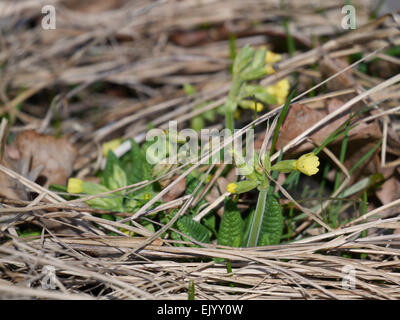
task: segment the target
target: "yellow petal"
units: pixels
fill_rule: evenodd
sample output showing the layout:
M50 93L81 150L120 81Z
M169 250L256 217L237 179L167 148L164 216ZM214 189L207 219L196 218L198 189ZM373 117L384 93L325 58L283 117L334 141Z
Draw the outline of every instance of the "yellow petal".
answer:
M281 60L281 55L268 50L267 49L265 62L268 63L273 63L277 62Z
M253 102L252 103L250 106L250 109L255 110L256 108L257 112L261 112L263 109L263 104L258 102L257 103Z
M264 66L264 70L267 75L275 73L275 71L271 64L267 64Z
M229 183L226 188L229 193L234 193L232 194L236 193L237 184L235 183Z
M299 158L299 159L295 161L294 165L296 170L298 170L304 174L308 175L310 176L315 174L319 171L318 167L320 163L319 162L319 158L313 153L308 153L303 155Z
M83 190L83 186L82 188L83 181L79 179L75 178L70 178L68 181L67 191L68 193L77 194L82 192Z
M107 157L108 151L111 150L113 151L120 146L121 142L121 139L116 139L103 143L102 148L102 153L104 157Z
M234 114L234 117L236 120L240 120L241 116L241 113L239 109L237 109Z

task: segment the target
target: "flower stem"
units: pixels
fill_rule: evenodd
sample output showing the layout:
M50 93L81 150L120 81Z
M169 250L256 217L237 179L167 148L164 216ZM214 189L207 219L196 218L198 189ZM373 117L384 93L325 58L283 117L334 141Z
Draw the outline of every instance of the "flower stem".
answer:
M244 81L237 77L234 77L232 82L232 86L229 93L228 98L225 104L225 112L226 124L226 128L230 130L230 131L232 135L235 127L234 122L234 111L236 108L237 104L236 99L239 94L240 88L243 82Z
M253 216L251 224L251 227L248 240L247 243L247 247L253 247L257 246L259 236L262 224L265 208L267 199L268 191L268 186L261 188L260 187L257 203L255 214Z
M232 133L234 129L234 113L228 108L227 107L225 112L226 124L226 129L227 127L230 131Z

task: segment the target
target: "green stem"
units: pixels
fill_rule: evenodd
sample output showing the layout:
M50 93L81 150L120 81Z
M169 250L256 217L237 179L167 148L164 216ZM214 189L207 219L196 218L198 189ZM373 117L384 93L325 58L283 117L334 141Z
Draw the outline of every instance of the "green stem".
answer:
M227 274L228 273L232 273L231 261L228 259L226 259ZM235 287L234 283L230 283L230 287L233 287L231 288Z
M268 192L268 185L267 187L263 187L259 192L256 209L255 213L252 220L251 227L247 244L247 247L253 247L257 246L259 236L262 224L265 209Z
M228 128L229 129L231 133L233 133L234 127L234 113L228 108L227 107L225 112L226 124L226 128Z
M188 292L188 300L195 300L195 289L194 282L192 279L189 283Z
M244 81L237 77L234 77L232 82L232 86L229 93L228 98L225 104L226 126L226 127L231 131L232 135L235 127L234 122L234 111L236 108L236 103L237 105L236 99L239 94L240 88L243 82Z

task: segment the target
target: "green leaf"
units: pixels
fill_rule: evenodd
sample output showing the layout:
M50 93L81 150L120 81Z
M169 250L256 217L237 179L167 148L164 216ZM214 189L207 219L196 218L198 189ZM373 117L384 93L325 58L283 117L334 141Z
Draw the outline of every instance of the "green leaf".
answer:
M254 208L246 218L245 217L243 228L243 235L241 245L242 247L246 247L248 240L248 239L250 232L251 227L251 223L253 219L254 213L255 215L255 211Z
M191 128L194 130L199 131L205 127L205 123L203 117L199 116L195 116L197 117L193 117L190 122L191 122Z
M212 122L215 121L216 116L215 114L215 110L211 109L213 110L210 110L203 112L202 116L208 121Z
M251 58L251 63L246 67L240 71L240 78L244 80L253 80L261 77L265 75L266 74L264 68L265 61L266 49L257 49Z
M125 173L119 165L115 164L114 163L113 170L113 175L108 180L108 187L112 190L127 186L127 178Z
M140 182L144 180L152 180L152 169L150 165L147 161L146 158L145 150L141 149L139 145L132 139L131 140L132 147L130 153L130 158L131 162L129 167L127 171L127 173L129 184L132 184Z
M236 75L240 73L250 62L254 54L255 50L248 45L245 45L239 52L236 56L235 59L233 66L233 74Z
M217 237L216 225L216 217L212 210L212 213L202 219L202 222L211 232L213 234ZM196 207L196 208L201 206L198 205L203 204L207 202L203 199Z
M112 189L112 187L110 187L110 179L112 179L114 174L114 165L119 165L119 161L118 157L114 154L112 150L108 150L107 157L105 169L103 171L101 181L102 179L102 184L108 188Z
M210 233L207 227L204 226L198 222L194 221L191 217L187 216L182 216L182 217L178 219L176 223L179 230L180 231L185 234L200 242L205 243L210 243ZM184 239L187 240L189 239Z
M116 197L112 198L96 198L85 201L88 205L94 208L107 210L114 211L121 211L123 210L122 205L122 197Z
M265 208L258 244L259 246L279 244L283 229L284 221L283 222L282 210L278 198L275 194L269 193L268 196Z
M273 155L275 149L275 145L277 140L280 128L282 125L287 113L292 99L295 93L294 89L289 95L289 96L286 100L278 119L278 122L275 128L274 132L271 146L270 150L270 154L272 157L272 153Z
M189 96L195 94L196 92L195 88L190 84L184 84L184 91L187 96Z
M145 223L142 223L142 224L145 228L149 230L153 233L155 232L155 229L153 224L149 222Z
M200 180L196 173L192 173L188 175L186 179L186 189L185 194L189 195L193 193L195 189L198 185L200 182Z
M113 211L122 211L123 209L122 205L123 201L123 197L114 193L103 197L95 198L86 201L86 203L95 208ZM90 182L83 181L82 188L83 194L94 195L100 194L111 190L106 187L106 186Z
M277 103L276 98L275 96L267 92L266 88L262 86L258 85L245 85L247 86L243 86L243 90L240 94L240 98L254 97L258 100L266 104L275 104Z
M240 213L235 203L231 199L227 197L225 200L224 209L224 213L222 217L219 229L218 236L218 244L226 246L238 247L241 245L243 232L242 232L244 223Z
M241 79L248 81L249 80L254 80L262 77L266 75L266 73L264 69L258 69L250 68L246 68L241 75Z
M265 48L261 48L261 49L256 50L251 64L252 68L257 69L263 69L264 67L266 54L266 50Z

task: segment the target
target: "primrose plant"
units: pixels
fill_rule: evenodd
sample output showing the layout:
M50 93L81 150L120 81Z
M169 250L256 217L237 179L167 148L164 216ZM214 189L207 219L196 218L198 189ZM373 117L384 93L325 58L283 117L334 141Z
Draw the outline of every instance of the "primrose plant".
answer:
M270 151L263 154L246 150L246 158L241 150L232 148L233 162L243 180L228 184L227 191L235 196L225 198L224 212L219 224L216 212L211 211L201 219L195 219L208 203L204 198L200 200L173 224L173 228L181 233L170 230L161 236L168 236L177 242L173 245L184 245L178 241L186 240L184 234L201 243L210 243L214 237L219 245L243 247L278 244L281 239L284 223L278 196L274 193L271 185L272 177L278 172L286 173L298 171L309 176L318 173L319 159L314 153L303 154L299 159L279 161L272 166L269 156L273 151L277 135L276 130ZM140 146L131 139L131 150L119 159L113 152L121 143L121 139L112 140L102 145L102 152L107 161L103 171L98 173L98 183L90 182L75 178L70 178L67 187L63 189L68 192L70 196L108 194L101 197L91 197L85 202L93 208L116 212L135 213L156 195L162 187L158 180L169 173L172 168L178 169L179 163L191 165L191 158L187 156L187 150L181 147L177 153L177 144L186 146L186 138L181 137L177 129L170 128L159 137L162 144L162 157L156 150L153 142L147 141ZM263 48L255 49L245 45L238 53L233 61L232 74L232 85L225 104L219 110L225 114L227 138L231 137L235 128L234 121L241 109L253 109L256 113L262 111L265 104L282 104L286 101L285 107L288 107L291 96L287 99L290 84L286 78L278 81L274 85L264 86L257 84L255 80L274 72L275 63L281 60L281 56ZM256 207L243 219L236 205L237 195L253 190L259 191ZM196 197L202 192L197 186L201 185L201 181L209 182L212 176L197 169L187 176L185 193ZM206 122L213 122L216 114L211 112L201 114L191 122L191 127L196 130L202 129ZM178 209L153 214L152 219L157 215L162 224L167 224L178 211ZM129 186L147 180L153 182L135 190L124 190ZM153 231L158 227L150 222L140 221L144 226ZM185 91L188 96L194 93L194 87L186 86ZM103 216L108 219L121 219L118 215ZM193 147L197 150L200 146L197 141ZM279 119L285 115L283 111ZM282 122L278 122L278 129ZM227 146L224 151L229 151ZM157 202L153 206L161 204Z
M283 219L278 197L272 191L270 187L271 171L275 171L285 173L289 173L295 171L299 171L309 176L316 174L319 170L319 158L313 153L309 153L302 155L298 160L286 160L280 161L271 167L271 165L268 152L266 153L263 166L258 160L257 154L253 165L243 164L243 158L239 160L242 164L238 165L240 174L245 176L246 180L230 183L227 187L227 191L232 194L241 194L252 190L257 189L259 193L256 208L254 213L250 215L250 219L247 230L244 234L244 238L240 241L243 246L251 247L261 245L279 244L283 226ZM241 157L236 156L235 160Z
M280 205L277 196L273 194L270 187L271 171L275 171L288 173L297 170L307 175L313 175L318 172L319 160L315 154L311 153L306 154L295 160L288 160L280 161L272 166L267 151L264 157L263 166L259 160L259 155L255 154L255 158L252 164L246 164L240 154L235 153L235 163L241 175L245 176L246 180L229 183L226 190L232 194L240 194L256 189L259 193L255 211L251 214L244 233L236 232L238 239L233 239L220 234L218 237L227 241L218 242L225 245L233 245L240 243L246 247L279 243L283 227L283 219ZM246 82L274 72L272 67L268 62L272 63L280 60L280 56L272 53L262 48L257 50L244 46L236 57L233 66L233 83L225 107L227 129L234 130L233 114L238 106L247 106L258 111L262 108L262 103L246 100L251 97L263 103L284 103L289 90L289 84L286 78L280 81L274 86L264 87L258 85L250 84ZM231 230L225 230L224 233L232 232L234 225L243 225L240 215L233 216L229 210L225 210L226 219L230 219ZM221 229L227 224L222 217Z

